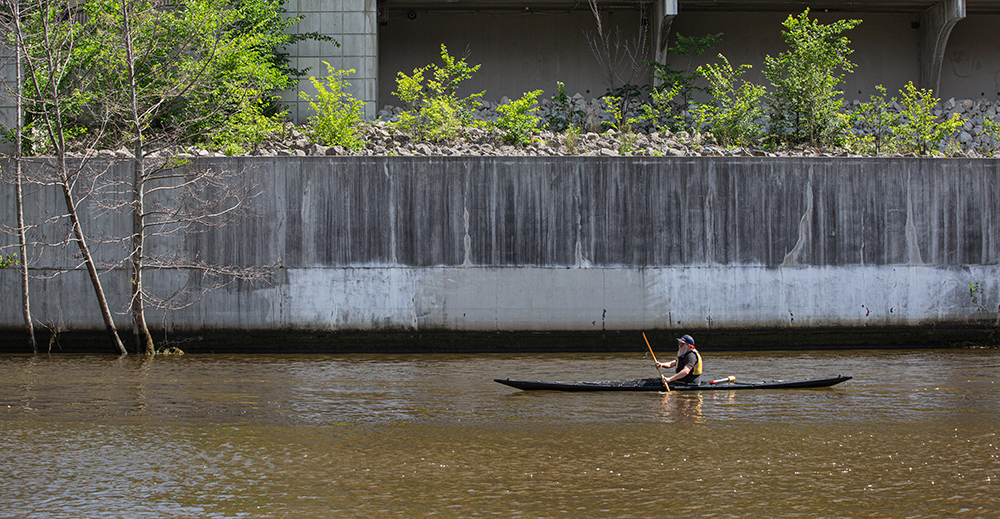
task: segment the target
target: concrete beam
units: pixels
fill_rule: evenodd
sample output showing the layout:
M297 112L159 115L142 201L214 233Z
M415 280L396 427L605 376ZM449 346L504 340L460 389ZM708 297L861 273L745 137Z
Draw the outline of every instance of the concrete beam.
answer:
M966 0L943 0L920 14L920 80L921 88L931 88L936 94L939 89L942 65L948 40L951 32L957 22L966 17Z

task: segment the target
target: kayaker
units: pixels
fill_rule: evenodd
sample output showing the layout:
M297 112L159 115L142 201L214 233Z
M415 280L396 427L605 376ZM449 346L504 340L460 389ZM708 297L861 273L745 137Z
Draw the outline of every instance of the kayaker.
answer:
M689 334L677 339L678 343L678 349L677 358L666 363L656 362L658 368L667 368L674 367L676 372L675 374L667 378L667 382L677 382L690 385L700 385L700 377L702 373L702 359L699 352L695 348L695 340Z

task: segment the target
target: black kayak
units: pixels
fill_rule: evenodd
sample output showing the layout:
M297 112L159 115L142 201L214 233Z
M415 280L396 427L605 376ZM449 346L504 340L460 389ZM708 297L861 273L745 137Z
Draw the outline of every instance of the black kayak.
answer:
M618 381L591 381L557 382L526 381L505 379L494 379L495 382L523 390L586 391L664 391L664 386L661 378L645 378L641 379ZM754 382L727 381L715 384L688 385L670 383L670 389L677 391L720 391L762 389L793 389L829 387L851 379L851 376L839 376L830 378L796 381L776 381Z

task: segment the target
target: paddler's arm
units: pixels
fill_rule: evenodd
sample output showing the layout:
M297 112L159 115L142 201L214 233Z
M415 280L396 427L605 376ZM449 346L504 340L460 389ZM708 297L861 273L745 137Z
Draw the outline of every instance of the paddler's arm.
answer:
M681 379L688 375L691 371L692 367L690 366L686 366L666 380L669 382L673 382L677 380Z
M657 367L664 368L670 368L677 364L677 360L676 359L666 362L658 362L656 363Z

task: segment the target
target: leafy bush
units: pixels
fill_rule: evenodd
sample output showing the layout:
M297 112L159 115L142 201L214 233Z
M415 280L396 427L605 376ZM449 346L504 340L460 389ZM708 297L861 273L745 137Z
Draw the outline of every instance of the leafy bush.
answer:
M265 116L265 110L261 110L261 106L253 101L257 97L253 96L240 104L246 109L236 111L230 117L228 122L211 135L212 144L217 149L223 150L226 155L236 155L259 147L267 138L280 132L287 111Z
M601 97L606 106L609 99L614 99L618 106L616 109L624 113L628 113L632 112L634 106L638 103L642 104L642 100L652 88L650 84L642 85L636 85L630 83L610 90Z
M548 113L545 117L545 126L555 131L563 131L574 125L579 126L585 122L586 116L586 112L579 110L574 110L572 102L565 89L565 85L562 81L557 81L557 92L550 97L551 101L551 107Z
M472 123L473 114L484 92L476 93L461 99L457 95L458 84L470 78L482 65L469 66L464 58L457 60L448 53L446 46L441 44L441 57L445 67L432 64L414 70L412 75L408 76L402 72L397 73L397 90L392 94L410 105L410 109L400 115L396 124L398 128L418 139L428 139L432 141L446 141L454 139L459 127ZM428 72L430 77L424 77Z
M567 149L570 154L575 154L579 151L578 149L580 138L580 127L571 124L564 132L564 143Z
M898 143L900 151L918 153L939 153L939 148L946 144L963 125L964 121L959 114L955 113L948 117L944 115L940 117L934 115L933 111L940 99L933 97L933 92L928 89L917 89L911 81L900 91L901 97L899 101L902 108L901 118L902 122L898 129Z
M877 85L878 93L871 96L869 101L860 104L858 108L850 114L849 119L856 131L848 134L845 143L848 148L855 152L867 154L891 153L897 150L896 131L902 116L898 113L892 110L892 105L897 102L897 98L885 99L886 89L881 85Z
M603 99L607 110L613 115L613 121L607 124L618 133L620 153L630 153L633 149L636 138L632 126L640 120L629 117L624 113L625 103L622 98L611 96L605 96Z
M317 92L313 97L301 91L300 97L308 102L315 113L308 118L310 125L307 132L312 138L328 145L338 145L350 149L360 149L364 147L363 133L364 127L364 101L355 98L345 90L351 84L344 79L349 75L355 73L355 69L337 70L325 61L329 74L324 81L311 76L310 80Z
M650 101L642 106L642 115L641 120L650 122L656 130L660 132L681 130L687 126L687 122L682 110L672 104L681 89L681 85L675 84L671 86L652 87L650 94Z
M686 37L678 33L674 45L669 48L668 53L672 55L689 58L684 70L675 69L668 63L649 62L654 85L650 90L649 103L643 105L643 119L652 122L658 131L671 130L681 130L690 126L685 113L696 92L708 93L709 89L703 86L698 86L697 81L703 77L698 70L691 71L693 58L717 46L721 41L723 33L712 34L701 37Z
M536 115L538 107L537 97L542 94L543 90L536 90L531 92L526 92L520 99L512 101L496 108L500 115L496 123L496 127L505 132L504 141L510 144L526 145L530 143L533 131L538 125L540 117Z
M701 76L696 69L692 71L691 67L694 57L714 48L721 42L723 33L711 34L701 37L686 37L677 32L675 44L668 49L668 54L689 58L685 70L674 69L670 64L663 64L656 62L650 62L650 67L655 83L668 88L678 87L678 92L683 106L687 106L692 99L695 92L709 92L706 87L695 86L697 81Z
M837 71L852 72L854 65L848 58L853 53L848 39L840 34L859 25L861 20L841 20L829 25L823 25L809 18L809 8L798 17L789 16L783 23L785 29L782 33L790 49L776 57L766 56L764 75L775 87L768 97L771 109L770 132L782 143L793 144L808 143L814 146L834 145L839 143L847 131L846 121L840 112L842 92L837 90L844 76Z
M984 133L991 139L991 145L983 147L982 151L989 156L995 156L1000 149L1000 121L988 118L984 118L983 122L984 128Z
M760 123L766 113L759 102L766 92L765 87L748 82L739 77L752 66L745 64L734 70L727 58L720 54L721 63L707 65L699 68L700 73L709 81L709 90L713 98L712 102L699 105L695 110L696 118L699 125L708 125L718 143L728 146L744 146L756 143L764 134Z

